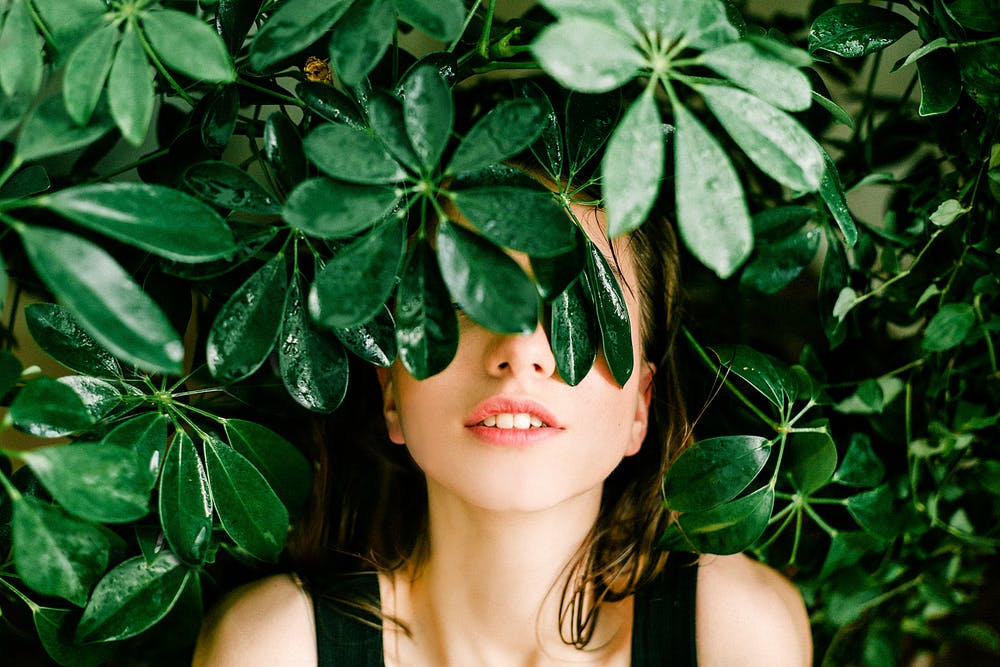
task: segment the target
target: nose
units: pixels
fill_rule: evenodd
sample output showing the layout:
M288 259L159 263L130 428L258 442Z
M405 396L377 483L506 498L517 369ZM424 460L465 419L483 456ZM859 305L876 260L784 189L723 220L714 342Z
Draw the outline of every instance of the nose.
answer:
M545 331L539 325L533 333L525 335L521 334L510 335L496 334L487 351L485 360L487 373L495 377L505 376L545 378L553 376L556 370L556 364Z

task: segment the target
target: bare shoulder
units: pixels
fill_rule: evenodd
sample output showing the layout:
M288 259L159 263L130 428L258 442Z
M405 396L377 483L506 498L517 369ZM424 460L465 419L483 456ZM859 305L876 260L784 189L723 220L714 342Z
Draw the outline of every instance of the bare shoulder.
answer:
M271 576L245 585L229 593L207 616L199 637L192 663L194 667L314 667L317 661L315 631L310 598L292 576L283 574Z
M809 623L804 603L797 589L783 576L769 567L740 554L729 556L704 555L699 562L696 610L696 625L699 664L703 667L726 667L730 665L781 667L807 667L812 662L812 644Z

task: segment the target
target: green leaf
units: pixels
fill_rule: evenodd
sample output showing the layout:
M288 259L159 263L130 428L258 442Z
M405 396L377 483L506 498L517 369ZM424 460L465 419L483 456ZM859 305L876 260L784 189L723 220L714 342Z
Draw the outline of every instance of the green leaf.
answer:
M284 113L277 111L269 116L264 126L262 151L267 164L284 193L291 192L294 187L306 178L308 166L301 139L294 124Z
M828 432L792 432L786 442L785 459L782 464L783 468L791 477L797 491L803 494L810 494L829 483L837 467L837 449Z
M79 397L90 414L92 421L96 422L116 408L121 407L124 402L120 386L104 380L87 376L75 375L59 377L57 381L72 388Z
M664 166L664 138L660 117L653 94L653 87L649 86L639 98L628 110L608 141L608 147L601 165L604 200L608 222L608 236L612 238L635 229L645 221L659 192Z
M52 438L86 430L94 423L94 419L78 394L69 386L51 378L39 377L28 382L18 393L10 407L10 417L15 427L36 437Z
M603 353L613 378L620 386L624 386L633 372L634 360L634 353L630 321L625 298L617 279L602 251L593 244L587 243L589 251L586 269L587 282L591 290L601 335Z
M960 216L970 211L972 207L964 207L959 200L953 199L947 199L941 203L929 217L930 222L936 226L943 227L950 225Z
M531 100L514 100L500 104L484 116L472 127L456 149L447 169L448 173L458 173L474 171L503 160L522 151L538 138L543 126L541 109Z
M864 530L877 539L892 540L903 530L903 522L902 515L895 510L892 493L888 483L874 489L850 496L847 500L847 510Z
M332 123L339 124L345 124L359 131L367 131L367 125L358 109L357 103L347 95L331 85L325 83L309 81L303 81L297 85L295 90L296 94L306 105L309 111Z
M378 221L386 219L399 204L402 194L392 187L348 184L321 177L304 181L292 192L285 204L283 217L292 226L311 236L326 239L336 239L348 237L371 227Z
M32 0L31 4L36 8L52 38L52 43L60 59L69 53L88 35L102 27L107 6L103 0Z
M421 167L421 161L415 152L405 127L403 107L401 100L388 92L382 91L377 91L368 99L368 116L373 130L386 149L395 159L415 172L419 172Z
M57 304L47 303L34 303L24 307L25 322L34 341L45 353L64 366L78 373L98 377L121 377L122 373L118 363L112 355L95 341L77 322L69 310Z
M967 303L952 303L945 305L939 310L928 324L925 330L921 344L922 349L929 352L939 352L949 350L961 344L969 334L975 324L976 318L974 309Z
M827 152L823 150L824 171L820 185L819 192L844 236L846 242L849 247L854 246L858 239L858 229L848 206L844 189L840 179L839 172L834 162Z
M860 432L852 435L847 451L838 469L834 475L834 481L844 485L870 487L877 486L882 480L885 473L885 466L873 450L870 437L866 433Z
M257 32L249 47L249 64L252 69L261 72L311 45L324 35L350 7L350 0L290 0L280 6L263 24Z
M331 63L340 81L349 86L356 86L374 69L393 39L396 26L391 0L355 0L348 11L339 19L331 31L329 46Z
M454 190L451 197L462 213L484 237L498 245L538 257L552 257L572 250L577 244L578 230L568 217L562 205L553 200L552 194L538 186L533 189L500 185Z
M209 150L221 152L229 145L239 120L240 96L237 84L229 84L219 88L213 93L207 96L207 105L200 123L201 139L203 143Z
M780 108L790 111L803 111L811 105L812 98L810 81L802 71L790 65L783 59L763 48L753 41L746 40L730 43L703 53L699 58L706 66L744 88L759 98Z
M962 92L962 79L956 59L955 54L947 49L931 52L917 60L917 68L919 75L921 90L921 100L918 114L923 117L944 114L953 109L958 102Z
M595 361L600 341L600 334L597 324L597 318L585 273L580 274L552 301L551 310L550 344L560 377L570 386L578 385L590 371Z
M438 163L451 135L454 118L454 106L449 85L433 64L421 64L410 73L403 84L403 116L404 124L412 146L425 169L430 169Z
M531 44L531 50L545 71L565 87L575 91L595 93L605 92L618 88L639 74L645 63L645 57L635 46L631 37L606 23L578 16L570 16L546 27Z
M741 30L732 21L743 22L738 11L730 11L733 5L719 0L676 0L672 2L640 3L632 6L640 10L648 7L658 14L657 19L664 33L671 34L675 30L682 34L686 43L695 48L703 50L711 49L740 38Z
M238 250L232 231L211 207L189 195L165 186L141 183L120 182L78 186L64 189L37 199L40 204L83 226L162 257L181 262L202 262L226 257Z
M559 295L585 270L588 253L587 245L580 234L578 242L570 251L551 257L531 257L530 262L537 289L542 299L546 301L552 301Z
M293 279L286 296L281 332L278 345L280 374L286 388L293 399L304 407L315 412L328 413L337 408L344 398L348 384L348 363L346 353L339 341L331 335L324 335L314 329L309 321L299 277Z
M96 107L112 66L114 52L120 34L116 26L107 25L90 34L69 57L63 79L63 97L68 114L81 126L88 123Z
M391 293L402 259L406 241L404 224L398 220L392 220L377 226L370 232L339 251L316 277L309 293L309 312L317 323L326 328L348 328L369 321L379 312Z
M10 179L0 186L0 198L9 199L25 198L45 191L51 188L51 183L47 170L40 164L31 164L17 171Z
M372 320L350 328L333 329L334 334L348 350L369 363L384 367L391 366L397 356L397 349L395 337L395 324L388 308L382 308Z
M811 192L819 189L825 166L821 150L815 140L795 119L753 95L734 88L707 85L696 88L704 98L709 108L734 140L760 169L780 183L794 190Z
M89 126L81 127L67 113L61 95L53 95L34 108L25 120L16 149L19 159L26 162L64 153L88 146L105 134L114 126L113 120L105 113L98 113Z
M97 585L77 628L77 640L87 642L104 642L124 639L135 636L158 622L169 612L196 573L182 564L173 553L163 550L149 564L143 556L137 556L123 562L109 572Z
M716 349L721 364L730 372L742 378L752 386L773 405L779 409L783 408L785 402L797 398L797 389L793 379L785 365L770 356L743 345L724 345Z
M566 148L570 173L575 174L601 149L617 125L622 111L622 96L619 90L608 93L600 94L591 94L572 92L567 96L565 107L565 122Z
M836 121L844 125L851 130L855 130L855 124L853 119L849 113L839 105L828 98L813 90L811 95L814 102L826 109Z
M204 161L190 166L183 172L182 179L186 187L201 199L223 208L250 212L261 215L279 215L282 210L281 204L244 170L228 162L216 161Z
M81 607L86 603L90 590L101 576L108 564L109 552L108 540L97 526L71 516L56 507L30 496L13 497L13 513L12 526L15 564L18 573L26 584L39 593L61 597Z
M955 0L947 6L948 12L963 26L982 32L994 32L1000 29L1000 4L995 0Z
M773 294L784 288L803 272L818 252L823 235L819 228L812 228L773 242L758 242L756 256L746 265L740 279L741 285L748 286L766 294Z
M881 547L883 543L862 531L837 531L831 540L829 552L824 560L820 574L821 580L836 572L857 564L865 554Z
M730 277L750 254L753 242L751 223L740 181L728 157L719 144L686 108L678 106L675 110L676 133L675 162L675 188L678 230L685 244L695 257L723 278Z
M168 449L163 463L159 488L158 511L164 535L174 553L188 564L200 564L205 558L211 538L212 520L212 501L208 488L205 470L192 440L184 431L178 431Z
M894 377L879 377L881 378L865 380L860 384L856 392L835 405L833 409L843 414L869 414L882 413L886 407L903 391L904 386L902 381Z
M466 228L444 220L438 228L437 235L438 260L444 281L459 306L477 323L496 332L510 334L530 334L536 329L538 322L538 297L533 283L517 263L497 246ZM496 289L496 285L504 285L502 292Z
M875 6L857 3L852 3L831 7L812 22L808 38L809 51L826 50L845 57L858 57L881 50L895 42L915 27L911 22L898 13Z
M141 17L142 27L154 51L167 68L183 74L194 80L212 83L230 83L236 80L236 73L231 59L221 36L207 23L188 13L169 9L142 12Z
M635 23L638 18L634 7L629 7L627 3L617 0L596 3L591 0L542 0L541 4L550 12L561 20L565 20L573 18L583 18L611 26L622 32L635 38L639 38L641 34L639 28ZM665 6L656 2L654 11L658 11Z
M7 95L11 97L23 96L32 97L37 93L41 85L44 72L43 53L44 42L37 32L26 3L20 2L9 3L10 8L0 31L0 88Z
M22 370L22 364L11 352L4 350L0 352L0 398L4 397L14 387L21 376Z
M539 164L552 181L559 182L561 178L565 152L558 118L549 99L543 90L535 82L526 82L515 88L521 97L532 102L539 111L540 117L538 124L539 136L529 148Z
M351 183L366 184L386 184L400 181L406 177L406 172L372 135L344 124L331 123L321 125L308 135L304 142L305 153L318 168L330 177Z
M289 524L289 515L281 501L252 463L227 444L210 437L205 443L207 469L211 492L217 513L224 529L237 545L256 558L267 561L276 561L283 547Z
M33 97L23 96L8 97L0 92L0 139L4 139L20 125L23 117L27 114L32 107L33 101ZM36 135L36 140L42 138Z
M111 115L126 141L138 147L144 142L152 117L155 100L155 94L150 67L137 32L129 26L122 35L108 78L108 94Z
M32 613L34 626L39 640L49 657L61 665L71 665L75 667L95 667L107 663L115 654L117 647L111 643L84 644L75 641L73 635L76 625L77 615L70 610L45 607L32 607Z
M401 19L414 26L428 35L440 41L449 41L457 37L462 29L465 16L465 9L461 0L393 0L393 4Z
M417 379L424 379L441 371L449 364L456 352L459 336L458 322L448 290L443 280L434 250L426 238L420 238L409 253L400 280L396 295L396 340L400 359L407 370Z
M19 231L29 258L39 276L88 333L101 345L118 358L153 372L178 374L183 356L182 342L159 307L103 249L79 237L51 229L36 227L22 227Z
M209 370L214 378L227 383L242 379L250 375L262 365L273 348L278 337L284 298L287 286L287 269L284 255L279 253L273 257L240 286L218 312L209 332L206 344L206 359Z
M227 419L224 424L226 435L233 448L253 464L256 469L264 476L270 486L289 510L295 511L302 507L310 493L313 466L294 445L277 433L256 423L238 419Z
M168 429L166 416L157 412L149 412L129 419L121 423L105 435L101 442L104 446L129 448L133 452L144 483L143 488L147 491L152 489L157 479L167 445Z
M770 455L773 443L761 437L748 435L736 435L711 438L698 441L688 446L670 467L663 479L663 491L666 504L670 509L680 512L703 512L729 501L744 491L762 469Z
M677 524L684 539L702 553L725 555L741 552L752 546L765 530L773 508L774 492L770 485L766 485L751 493L732 501L721 504L708 511L682 514L678 519Z
M94 443L82 443L36 448L20 455L57 502L70 513L87 520L106 523L124 523L138 520L148 513L149 492L144 475L132 450L113 445Z

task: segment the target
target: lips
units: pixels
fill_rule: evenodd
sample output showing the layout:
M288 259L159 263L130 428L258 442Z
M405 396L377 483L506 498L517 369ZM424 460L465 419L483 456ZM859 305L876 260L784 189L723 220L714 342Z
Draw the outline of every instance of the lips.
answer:
M563 429L554 414L543 405L535 401L502 397L493 397L478 405L465 421L465 426L480 439L490 444L510 446L521 446L531 444L560 433Z

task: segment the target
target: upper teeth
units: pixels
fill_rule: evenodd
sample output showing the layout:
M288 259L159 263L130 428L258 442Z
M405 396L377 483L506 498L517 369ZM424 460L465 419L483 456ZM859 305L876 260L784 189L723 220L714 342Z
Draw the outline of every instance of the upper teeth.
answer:
M535 416L524 413L502 413L487 417L481 422L483 426L505 429L521 429L538 428L543 426L542 420Z

